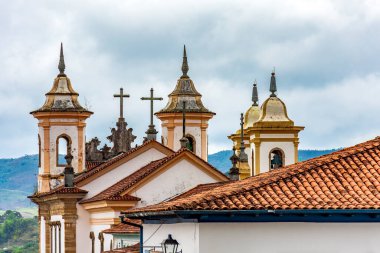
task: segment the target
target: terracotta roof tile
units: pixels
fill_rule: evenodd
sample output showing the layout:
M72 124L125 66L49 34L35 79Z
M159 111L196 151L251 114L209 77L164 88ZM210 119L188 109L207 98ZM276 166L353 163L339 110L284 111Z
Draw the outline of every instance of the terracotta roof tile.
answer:
M138 242L137 244L123 248L110 250L111 251L106 251L103 253L139 253L139 249L140 245Z
M103 233L110 234L129 234L133 233L133 234L141 232L139 231L141 230L137 227L136 227L122 223L120 223L116 225L109 229L104 230ZM136 223L137 224L141 224L141 221L137 220L132 221L125 218L127 220L130 222Z
M81 188L75 187L66 187L60 186L56 188L49 192L37 193L31 196L28 197L30 198L37 197L41 197L56 194L67 194L84 193L88 193L88 191L80 189Z
M276 210L297 209L380 209L380 136L372 140L326 155L291 165L239 181L231 183L211 186L210 189L192 194L193 189L186 193L169 201L139 209L126 210L126 214L133 213L178 210L249 210L272 209Z
M121 197L121 194L145 178L161 168L164 165L173 160L182 154L187 153L191 154L204 163L205 163L217 172L225 177L223 174L209 164L193 154L192 152L187 149L180 149L180 150L167 157L151 162L145 166L128 176L118 182L100 193L91 198L83 200L79 203L86 203L114 198ZM128 195L127 196L140 200L139 198Z
M90 170L104 163L106 161L86 161L85 166L87 170Z

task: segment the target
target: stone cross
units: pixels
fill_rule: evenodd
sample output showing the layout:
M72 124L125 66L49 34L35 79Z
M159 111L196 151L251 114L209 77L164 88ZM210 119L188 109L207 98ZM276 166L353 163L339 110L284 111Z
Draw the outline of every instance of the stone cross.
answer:
M123 118L123 99L126 98L130 97L130 95L128 94L124 94L123 92L123 88L120 88L120 92L119 94L115 94L114 97L120 98L120 118Z
M154 129L153 118L154 111L153 106L155 104L153 104L155 100L163 100L163 98L161 97L154 97L154 91L152 87L150 90L150 97L141 97L141 100L150 100L150 126L153 126Z

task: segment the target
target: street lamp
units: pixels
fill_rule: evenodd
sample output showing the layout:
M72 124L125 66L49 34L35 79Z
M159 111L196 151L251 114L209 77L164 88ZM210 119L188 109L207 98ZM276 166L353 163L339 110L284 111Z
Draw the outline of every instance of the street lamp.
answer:
M164 253L176 253L179 243L178 244L177 240L173 239L171 234L169 234L167 239L164 239L161 244L162 248Z

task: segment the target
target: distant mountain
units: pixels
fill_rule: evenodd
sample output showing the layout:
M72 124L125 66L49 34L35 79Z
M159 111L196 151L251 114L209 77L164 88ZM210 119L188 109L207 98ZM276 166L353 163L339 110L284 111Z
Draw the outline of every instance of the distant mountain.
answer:
M24 214L29 215L31 207L35 206L30 200L26 198L28 195L32 194L37 184L38 164L38 155L27 155L22 157L13 159L0 159L0 210L18 210ZM220 170L224 173L228 171L231 166L229 158L231 155L231 151L221 151L209 156L208 160L212 165ZM299 157L301 161L336 151L336 149L329 150L299 150Z
M38 164L38 155L27 155L22 157L14 159L0 159L0 210L14 210L22 208L35 206L25 197L32 193L37 182Z
M208 156L208 162L218 169L224 173L228 172L231 166L231 162L229 159L232 154L232 151L228 150L223 150L225 151L220 151L216 153L212 154ZM302 161L306 160L323 155L331 153L338 150L339 149L330 149L328 150L299 150L299 160Z

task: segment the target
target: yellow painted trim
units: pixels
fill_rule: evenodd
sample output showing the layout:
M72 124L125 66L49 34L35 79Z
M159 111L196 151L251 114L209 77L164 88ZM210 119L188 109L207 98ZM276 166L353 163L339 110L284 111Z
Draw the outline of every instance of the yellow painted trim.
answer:
M294 162L297 163L298 161L298 147L299 141L295 141L294 144Z
M297 140L299 138L258 138L259 141L262 142L293 142ZM257 139L256 137L255 140L257 140Z
M78 171L79 173L83 171L85 168L85 161L83 142L84 144L84 128L83 126L79 126L77 127L78 131Z
M174 127L167 127L168 137L167 135L168 140L167 141L169 142L167 143L169 148L174 149Z
M94 202L86 203L81 204L86 211L92 212L111 211L115 211L115 209L120 210L122 210L134 207L136 205L137 201L115 201L102 200Z
M254 171L255 175L261 174L260 173L260 143L255 143L255 169Z
M93 225L115 225L120 223L120 218L90 218L90 224Z
M44 137L44 165L43 172L46 173L50 173L50 128L49 126L45 126L43 127Z
M201 128L201 155L202 159L206 161L208 160L208 157L207 152L208 154L207 146L208 148L207 141L207 127L205 128Z
M81 119L85 119L89 117L94 113L90 112L35 112L31 114L36 118L39 119L62 118L68 118Z

